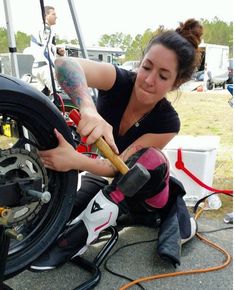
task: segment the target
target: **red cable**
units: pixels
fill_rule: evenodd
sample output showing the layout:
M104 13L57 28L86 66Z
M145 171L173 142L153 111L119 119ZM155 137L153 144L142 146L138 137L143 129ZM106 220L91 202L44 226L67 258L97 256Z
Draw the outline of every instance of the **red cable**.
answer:
M65 107L63 99L60 94L56 93L56 95L58 98L60 102L62 114L65 115Z
M219 193L223 193L228 195L232 195L233 194L233 190L222 190L213 188L209 186L204 183L199 179L191 172L186 168L182 160L182 150L180 147L177 152L177 160L175 164L175 167L180 170L182 170L192 179L201 186L210 191Z

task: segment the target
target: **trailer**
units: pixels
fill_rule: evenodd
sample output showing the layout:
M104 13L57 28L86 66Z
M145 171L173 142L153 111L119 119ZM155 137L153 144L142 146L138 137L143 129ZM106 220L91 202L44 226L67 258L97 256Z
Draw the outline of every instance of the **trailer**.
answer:
M210 90L218 86L222 86L224 89L229 76L228 64L229 56L229 47L225 45L210 44L202 42L199 46L199 50L201 51L201 62L199 66L197 71L194 76L195 80L200 81L204 81L208 90Z
M118 58L125 54L125 52L119 48L109 47L94 46L90 46L86 48L89 59L101 62L104 62L116 64L118 63ZM66 44L59 44L58 47L62 46L65 50L67 56L76 57L82 57L82 51L80 45Z

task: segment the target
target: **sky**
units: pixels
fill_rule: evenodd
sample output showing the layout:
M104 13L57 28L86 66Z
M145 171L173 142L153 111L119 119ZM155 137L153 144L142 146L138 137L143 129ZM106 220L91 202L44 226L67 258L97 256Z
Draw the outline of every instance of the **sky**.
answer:
M45 5L50 5L55 7L58 18L55 30L59 38L73 39L77 38L68 2L73 3L75 7L80 27L80 31L86 46L97 45L100 37L104 34L110 34L118 32L129 34L133 37L139 34L143 34L146 29L150 29L154 30L163 24L166 28L176 28L181 21L191 18L212 20L216 16L221 20L227 22L233 21L234 17L234 13L233 0L224 0L220 1L214 0L197 0L193 1L187 0L167 0L163 1L155 0L44 0ZM14 32L21 31L30 34L42 23L41 17L40 4L39 0L0 0L0 27L6 27L5 11L3 3L6 1L10 4L10 14L12 27Z

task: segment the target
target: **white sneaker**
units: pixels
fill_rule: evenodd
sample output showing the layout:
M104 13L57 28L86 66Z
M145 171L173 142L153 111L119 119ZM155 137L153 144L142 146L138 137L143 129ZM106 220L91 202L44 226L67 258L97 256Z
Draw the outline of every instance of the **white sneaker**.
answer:
M191 233L189 237L185 239L181 239L181 245L185 244L187 242L193 238L197 232L198 228L196 220L192 217L190 217L191 227Z

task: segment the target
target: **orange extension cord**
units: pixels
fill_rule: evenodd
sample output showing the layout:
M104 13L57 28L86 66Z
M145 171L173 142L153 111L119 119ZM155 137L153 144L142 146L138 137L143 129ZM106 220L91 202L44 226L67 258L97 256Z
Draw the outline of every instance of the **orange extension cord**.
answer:
M139 278L119 288L119 290L124 290L129 288L137 284L137 283L146 282L153 280L170 277L185 275L195 274L209 272L220 270L224 268L229 265L232 259L230 254L225 250L218 245L210 241L201 235L197 233L196 235L198 239L216 249L222 253L223 253L226 258L223 264L218 266L210 267L203 269L195 269L187 271L183 271L175 272L164 274L159 274L151 276ZM202 213L204 208L200 208L195 215L195 216L196 221Z

